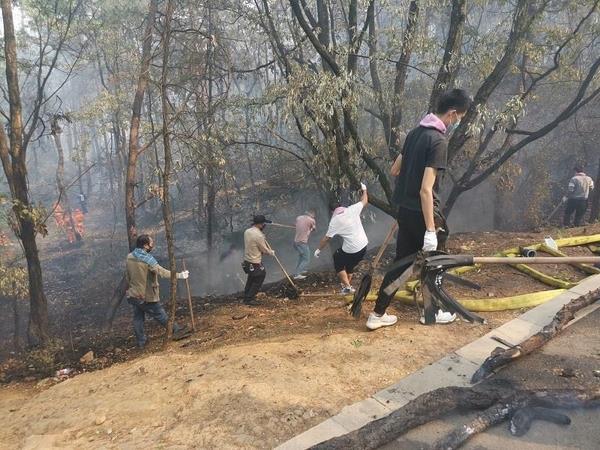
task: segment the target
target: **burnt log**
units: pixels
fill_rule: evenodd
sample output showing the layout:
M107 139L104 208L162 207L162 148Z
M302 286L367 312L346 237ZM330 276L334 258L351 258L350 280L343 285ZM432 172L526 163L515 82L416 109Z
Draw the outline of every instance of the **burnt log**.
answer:
M476 383L482 380L491 374L494 370L507 364L540 348L557 335L573 320L576 312L594 303L600 299L600 289L598 289L574 299L559 310L554 317L552 321L539 332L524 341L520 344L511 348L500 351L495 350L484 362L478 370L473 375L471 379L471 383Z
M365 450L378 448L404 434L410 430L437 419L450 412L457 410L480 410L488 408L515 391L506 381L498 380L469 388L461 387L444 387L421 395L404 406L384 417L369 423L360 428L345 435L335 437L310 448L314 450Z
M562 424L570 424L570 419L565 415L552 411L551 408L591 408L600 406L600 388L587 390L575 389L530 391L517 391L513 396L498 402L480 414L471 421L456 428L433 445L432 449L441 450L450 450L457 449L474 436L506 420L511 419L510 430L513 435L524 435L528 430L533 420L540 419Z
M517 436L521 436L527 433L529 430L533 421L538 420L548 421L557 424L564 425L568 425L571 423L571 419L566 415L545 407L524 407L515 412L511 419L509 429L512 435Z

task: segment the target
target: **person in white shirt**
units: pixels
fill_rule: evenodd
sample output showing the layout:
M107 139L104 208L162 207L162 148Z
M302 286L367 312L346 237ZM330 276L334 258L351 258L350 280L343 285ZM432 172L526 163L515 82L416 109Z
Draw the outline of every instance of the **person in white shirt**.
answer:
M360 215L363 209L368 203L367 187L361 182L362 197L360 201L348 207L339 207L334 210L326 235L322 239L318 247L314 252L314 256L318 258L322 249L326 246L328 242L333 236L338 235L343 239L343 246L335 252L333 256L334 267L342 285L342 294L350 294L356 291L351 285L352 275L354 269L363 258L366 252L368 240L362 224Z

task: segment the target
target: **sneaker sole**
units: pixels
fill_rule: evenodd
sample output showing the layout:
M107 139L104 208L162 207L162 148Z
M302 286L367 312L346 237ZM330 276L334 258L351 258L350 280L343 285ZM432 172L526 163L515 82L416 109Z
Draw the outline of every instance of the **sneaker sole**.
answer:
M452 323L457 319L455 317L454 319L447 321L437 321L431 324L425 324L425 322L420 320L419 321L420 324L423 325L444 325Z
M372 330L370 331L376 330L380 328L395 325L397 322L397 320L392 323L380 323L374 326L372 325L366 324L367 329Z

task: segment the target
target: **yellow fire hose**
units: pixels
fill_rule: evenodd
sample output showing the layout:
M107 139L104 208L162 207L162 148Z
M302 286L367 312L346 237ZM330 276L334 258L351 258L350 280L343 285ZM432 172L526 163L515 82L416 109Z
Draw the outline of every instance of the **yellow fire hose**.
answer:
M583 271L588 274L592 275L600 273L600 269L590 265L586 264L578 263L574 263L573 266ZM567 256L565 253L558 250L553 249L544 244L539 248L539 251L552 255L552 256L563 257Z
M458 300L464 307L473 312L488 312L530 308L545 303L565 291L565 289L557 289L553 290L541 291L508 297L496 298L470 299L460 299ZM404 304L414 304L413 294L404 290L397 292L394 298ZM377 293L370 293L365 299L369 301L375 301L377 297ZM347 301L352 301L352 296L347 296ZM422 303L421 299L417 298L419 302Z
M547 285L558 289L542 291L501 298L467 299L457 301L472 312L486 312L530 308L544 303L577 284L548 275L523 264L512 265L518 270ZM586 236L579 236L556 239L555 241L558 247L570 247L587 245L591 251L600 253L600 246L589 244L600 243L600 234ZM399 290L395 295L394 299L406 304L414 304L414 292L419 286L419 280L414 280L406 283L405 290ZM524 246L530 249L542 251L555 256L564 256L563 252L549 249L544 243ZM459 267L450 272L456 275L462 275L478 268L480 266ZM498 256L514 256L520 252L520 248L511 248L494 255ZM590 274L600 273L598 269L592 266L582 264L578 266ZM370 293L365 300L375 301L377 297L377 293ZM348 299L352 301L351 295Z

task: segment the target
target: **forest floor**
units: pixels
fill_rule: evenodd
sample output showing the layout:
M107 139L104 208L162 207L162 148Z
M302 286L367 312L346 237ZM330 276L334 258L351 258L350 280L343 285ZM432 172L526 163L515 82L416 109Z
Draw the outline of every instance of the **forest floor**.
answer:
M62 319L62 349L52 363L52 369L72 368L74 376L65 380L49 377L24 354L5 354L0 370L0 414L11 419L0 431L0 441L9 448L45 448L62 445L73 448L114 448L151 446L158 448L264 448L276 445L338 412L343 406L362 399L521 314L522 310L482 313L488 324L475 325L460 321L446 326L419 326L417 308L393 302L390 312L399 316L398 325L369 333L365 327L366 316L373 306L365 304L361 321L350 318L345 300L337 296L313 296L291 301L278 295L282 284L271 284L259 307L243 307L238 295L193 299L198 331L188 339L162 347L162 329L147 323L150 345L143 352L135 349L129 314L124 305L110 332L100 330L112 284L107 281L90 283L86 277L101 273L110 281L121 270L115 266L109 236L96 236L93 244L56 253L44 262L48 276L60 287L50 290L51 314ZM451 237L450 252L490 255L510 247L540 242L547 234L557 237L600 233L600 224L584 228L527 233L466 233ZM492 298L550 289L509 267L495 267L472 272L465 277L481 283L483 290L475 293L454 288L453 293L461 298ZM317 272L298 284L306 292L333 293L338 286L331 271ZM575 281L586 276L569 267L548 266L542 270ZM178 322L187 321L187 309L183 299L178 310ZM70 290L78 288L86 293L64 304ZM90 363L81 363L78 358L91 349L95 356ZM356 276L357 282L369 266L365 261ZM585 247L566 250L569 255L587 251ZM2 337L8 348L11 336L5 333ZM91 263L81 263L83 251Z

